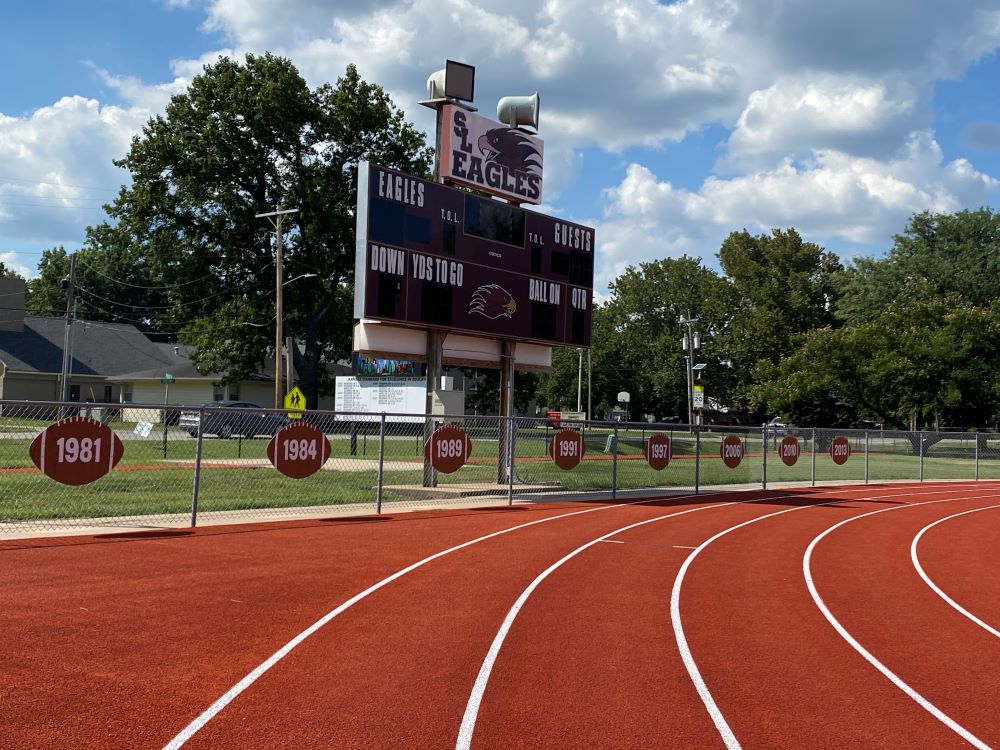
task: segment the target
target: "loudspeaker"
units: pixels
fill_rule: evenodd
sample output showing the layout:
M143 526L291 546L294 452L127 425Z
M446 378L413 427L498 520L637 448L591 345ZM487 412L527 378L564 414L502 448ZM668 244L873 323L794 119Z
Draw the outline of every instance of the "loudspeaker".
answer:
M497 105L497 116L500 121L512 127L517 127L525 125L538 130L540 100L538 92L530 96L509 96L501 98Z

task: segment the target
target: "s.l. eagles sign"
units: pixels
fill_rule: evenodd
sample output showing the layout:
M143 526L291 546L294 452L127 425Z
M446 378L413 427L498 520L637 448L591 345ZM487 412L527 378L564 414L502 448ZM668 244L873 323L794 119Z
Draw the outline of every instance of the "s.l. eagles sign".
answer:
M440 171L443 181L465 185L520 203L540 204L541 200L542 184L543 143L541 139L474 114L454 105L442 106Z

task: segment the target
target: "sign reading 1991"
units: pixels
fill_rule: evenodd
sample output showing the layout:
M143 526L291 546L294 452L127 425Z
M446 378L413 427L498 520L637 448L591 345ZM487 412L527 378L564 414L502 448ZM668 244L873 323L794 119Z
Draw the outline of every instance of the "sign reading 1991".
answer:
M514 340L583 346L590 346L595 240L593 229L468 192L374 165L362 164L359 170L355 303L355 317L401 322L422 328L433 327Z

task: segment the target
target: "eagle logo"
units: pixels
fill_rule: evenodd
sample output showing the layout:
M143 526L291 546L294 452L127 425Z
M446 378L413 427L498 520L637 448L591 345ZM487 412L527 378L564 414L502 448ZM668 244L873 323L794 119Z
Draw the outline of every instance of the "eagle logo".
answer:
M477 313L489 319L495 319L503 317L511 318L518 307L516 302L508 291L496 284L480 285L472 295L469 306L469 314Z
M493 162L510 169L526 172L534 172L540 174L542 167L540 154L531 140L515 129L501 128L494 128L481 135L478 140L478 147L487 162Z

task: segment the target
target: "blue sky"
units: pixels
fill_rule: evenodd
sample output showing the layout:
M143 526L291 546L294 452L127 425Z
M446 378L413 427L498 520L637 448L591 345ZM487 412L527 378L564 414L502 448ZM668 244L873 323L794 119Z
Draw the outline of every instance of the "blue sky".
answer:
M599 292L629 264L688 253L714 266L718 245L730 231L792 227L848 261L857 254L880 255L916 210L949 211L997 205L1000 198L1000 0L907 1L693 0L664 4L649 0L613 0L602 4L567 0L340 0L96 0L11 5L0 28L0 63L8 73L0 94L0 261L32 275L42 250L59 244L75 250L126 176L110 163L125 154L131 137L217 55L272 51L292 59L312 86L335 80L352 61L366 79L382 84L417 126L429 132L434 119L414 102L424 97L426 77L450 58L477 66L477 106L490 117L499 96L540 92L546 156L545 210L597 227Z

